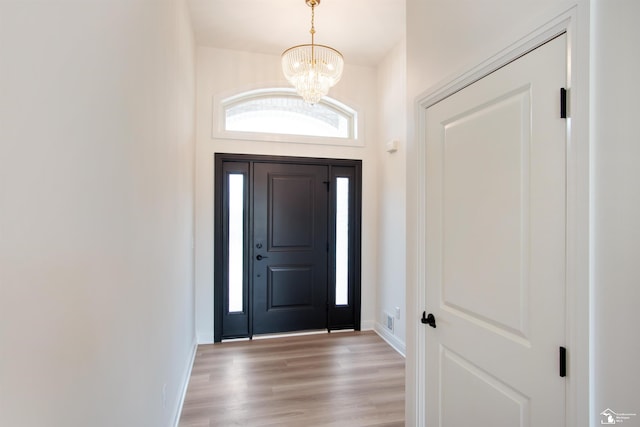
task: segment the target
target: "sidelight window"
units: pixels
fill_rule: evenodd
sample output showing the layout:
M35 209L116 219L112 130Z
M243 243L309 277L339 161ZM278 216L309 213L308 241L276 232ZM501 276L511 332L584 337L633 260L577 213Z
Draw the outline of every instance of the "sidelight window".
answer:
M228 177L228 311L231 313L244 311L243 303L244 261L244 174L229 174Z
M335 239L336 245L335 292L336 297L335 304L338 306L349 304L348 298L349 260L349 177L336 177L336 234Z

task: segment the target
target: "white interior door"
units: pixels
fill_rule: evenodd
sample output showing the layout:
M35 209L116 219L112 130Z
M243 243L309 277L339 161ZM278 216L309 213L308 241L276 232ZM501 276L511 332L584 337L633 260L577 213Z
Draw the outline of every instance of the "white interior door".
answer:
M565 416L565 380L559 376L559 348L565 341L566 120L560 118L560 88L566 87L566 36L562 35L427 109L426 116L426 312L435 315L436 329L425 325L425 403L427 426L466 427L475 425L497 427L533 426L542 427L563 425Z

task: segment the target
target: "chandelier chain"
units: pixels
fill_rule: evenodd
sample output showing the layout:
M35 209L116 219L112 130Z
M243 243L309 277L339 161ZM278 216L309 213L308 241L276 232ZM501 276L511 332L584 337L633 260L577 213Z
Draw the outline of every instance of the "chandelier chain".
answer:
M316 4L315 0L311 0L310 7L311 5L311 27L310 31L311 35L311 67L315 67L316 63L315 52L315 45L314 41L315 37L315 27L314 23L315 15L315 4Z
M314 22L315 16L315 2L312 2L311 5L311 27L310 32L312 40L312 46L314 43L314 36L316 31L315 30Z

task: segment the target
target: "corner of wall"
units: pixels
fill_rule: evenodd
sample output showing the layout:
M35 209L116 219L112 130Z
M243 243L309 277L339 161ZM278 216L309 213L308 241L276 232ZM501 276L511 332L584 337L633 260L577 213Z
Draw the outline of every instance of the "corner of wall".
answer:
M375 326L374 331L393 348L400 354L404 357L406 357L406 346L405 342L401 340L396 336L391 333L380 322L376 322Z
M181 387L179 388L180 392L179 393L178 398L174 412L173 420L173 426L178 427L179 425L183 407L186 396L195 359L197 353L197 349L198 345L195 341L192 344L192 348L191 355L188 360L182 378Z

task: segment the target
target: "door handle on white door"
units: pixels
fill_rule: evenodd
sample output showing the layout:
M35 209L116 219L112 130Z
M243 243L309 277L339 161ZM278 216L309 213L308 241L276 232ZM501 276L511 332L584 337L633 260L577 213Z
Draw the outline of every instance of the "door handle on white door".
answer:
M421 323L426 324L434 328L436 328L436 323L434 315L431 313L430 312L427 316L426 313L426 312L423 311L422 317L421 319Z

